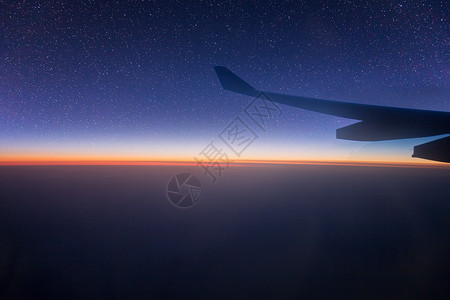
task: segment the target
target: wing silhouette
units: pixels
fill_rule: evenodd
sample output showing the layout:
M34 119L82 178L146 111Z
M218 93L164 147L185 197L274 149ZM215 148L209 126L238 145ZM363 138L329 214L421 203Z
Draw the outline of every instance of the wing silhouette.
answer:
M446 134L450 133L450 113L446 112L382 106L327 100L267 92L255 89L224 66L215 66L215 70L223 88L244 95L255 97L260 93L267 95L272 101L283 104L321 113L361 121L356 123L336 130L336 138L360 141L376 141L423 137ZM414 147L414 157L444 162L450 162L450 137L446 137Z

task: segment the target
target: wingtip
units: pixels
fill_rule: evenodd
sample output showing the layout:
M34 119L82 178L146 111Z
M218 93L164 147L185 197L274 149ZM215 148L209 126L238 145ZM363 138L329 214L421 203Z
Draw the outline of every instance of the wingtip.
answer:
M215 68L213 69L217 71L220 70L218 71L223 70L228 70L229 72L229 69L228 68L224 66L218 66L220 65L212 67Z
M226 67L224 66L213 66L216 73L223 88L227 90L251 96L254 96L259 92Z

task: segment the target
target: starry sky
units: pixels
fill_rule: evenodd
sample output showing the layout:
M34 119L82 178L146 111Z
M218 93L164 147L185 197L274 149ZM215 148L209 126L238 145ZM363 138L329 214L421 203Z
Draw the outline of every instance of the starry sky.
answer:
M179 160L192 159L234 119L253 99L222 90L213 69L215 65L227 66L258 89L282 93L353 102L446 111L450 111L449 48L449 2L443 1L28 1L0 2L0 160ZM285 106L281 106L283 114L270 123L266 132L255 130L259 137L240 158L247 159L298 160L411 160L412 147L430 138L374 143L335 140L335 129L355 122Z

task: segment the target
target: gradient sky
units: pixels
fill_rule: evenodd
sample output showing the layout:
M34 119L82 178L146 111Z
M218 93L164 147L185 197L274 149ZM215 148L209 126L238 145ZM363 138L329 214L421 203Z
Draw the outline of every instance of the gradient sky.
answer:
M276 92L360 103L449 111L450 106L448 1L151 1L1 1L0 6L0 160L48 159L147 160L170 159L192 159L230 123L252 99L222 90L213 70L214 65L225 65L257 88ZM242 155L242 159L410 160L413 145L433 138L372 143L335 140L335 129L354 122L285 106L280 106L284 114L269 124L267 132L255 130L259 137Z

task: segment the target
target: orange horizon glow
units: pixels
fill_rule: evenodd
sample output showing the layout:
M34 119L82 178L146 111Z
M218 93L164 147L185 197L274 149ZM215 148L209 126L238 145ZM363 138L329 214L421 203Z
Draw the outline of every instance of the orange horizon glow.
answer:
M0 165L98 165L179 165L198 166L194 156L200 157L200 150L204 148L197 145L203 145L202 141L192 141L181 146L175 141L155 143L140 144L131 140L126 143L110 144L101 141L91 144L86 141L80 141L76 143L37 144L27 144L7 147L0 150ZM246 155L240 158L229 152L231 165L240 166L255 166L259 164L284 165L342 165L404 167L450 168L450 164L411 157L410 145L405 145L401 148L378 143L377 148L367 148L365 144L337 144L299 145L285 145L278 143L277 150L273 151L271 144L263 144L259 147L254 147L246 151Z
M429 161L424 160L410 161L376 160L351 160L329 159L293 159L289 160L279 159L248 159L230 160L229 166L275 165L322 165L345 166L368 166L391 167L433 168L437 168L450 169L450 164L446 163ZM61 157L55 158L44 157L40 159L35 158L31 160L31 157L19 159L0 157L0 166L35 166L58 165L140 165L144 166L153 165L167 165L197 166L198 164L194 159L156 159L152 160L144 159L141 160L120 158L112 159L100 159L96 156L89 159L86 157L79 157L70 159Z
M26 151L0 151L0 166L55 165L174 165L199 166L193 155L192 157L185 154L191 149L186 149L185 153L172 153L167 152L163 154L134 153L125 151L114 151L108 152L104 151L94 152L62 151L55 150L49 151L33 149ZM346 156L335 154L315 152L316 153L299 153L293 154L288 152L280 153L276 156L270 153L263 152L259 153L254 153L245 158L236 158L230 157L230 165L235 166L277 165L331 165L354 166L367 166L439 168L450 169L450 164L445 163L413 158L408 155L399 155L395 153L354 157Z

